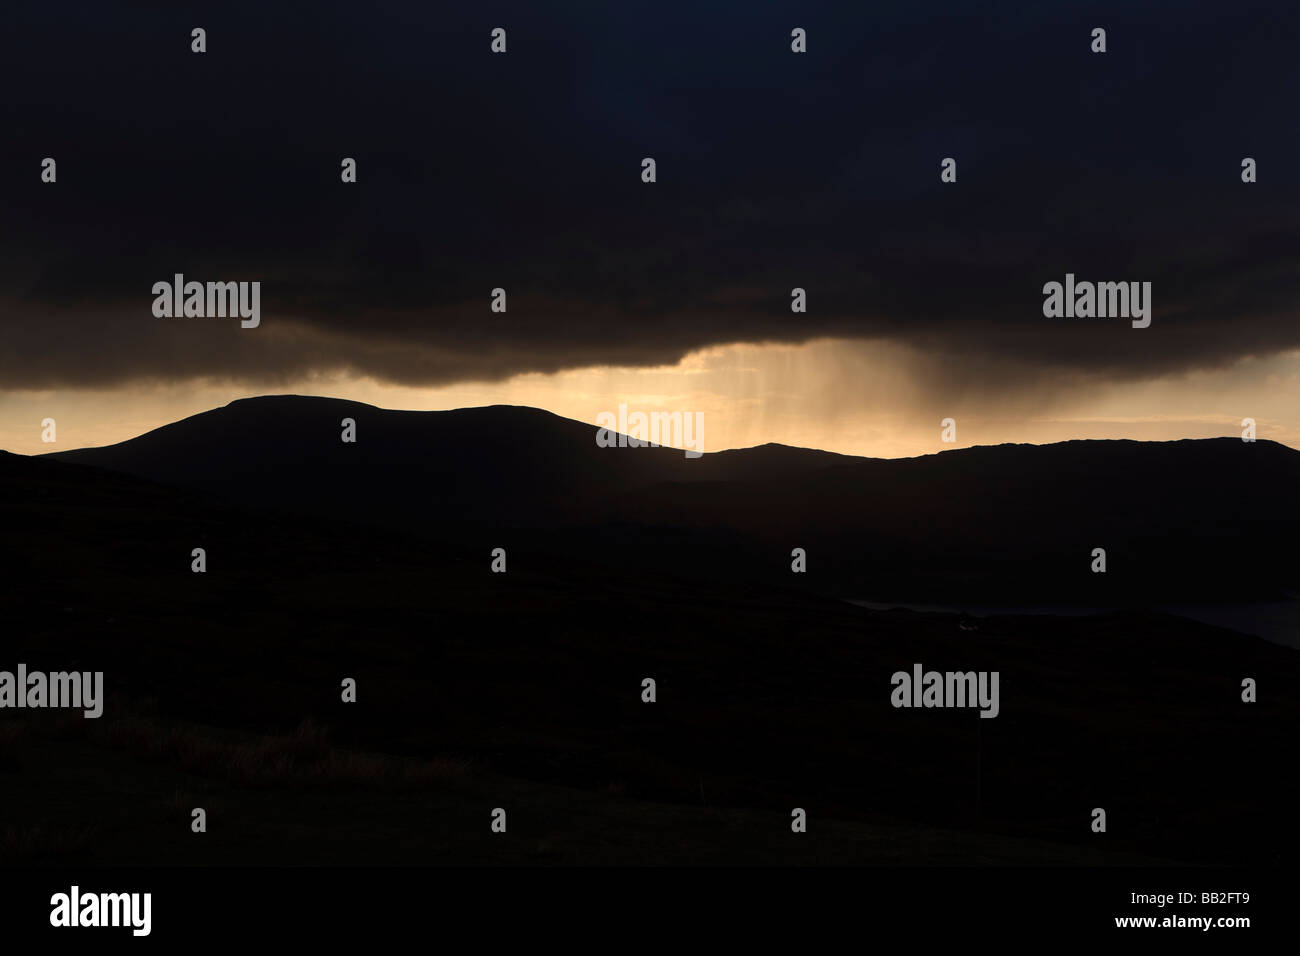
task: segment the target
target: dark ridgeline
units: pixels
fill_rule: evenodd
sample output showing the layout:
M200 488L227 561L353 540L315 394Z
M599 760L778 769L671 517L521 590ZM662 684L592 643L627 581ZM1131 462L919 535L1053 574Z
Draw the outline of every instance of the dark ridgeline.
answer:
M726 451L691 460L673 449L597 447L594 427L528 407L497 406L442 412L390 411L343 400L282 396L237 401L117 445L52 454L58 460L101 467L220 496L235 503L481 544L485 529L518 528L520 539L545 550L664 569L678 566L697 578L772 581L842 596L943 604L950 600L1022 604L1060 600L1099 605L1187 600L1269 600L1294 589L1300 577L1300 452L1267 440L1250 443L1230 438L1168 442L1090 441L970 448L903 460L867 459L777 445ZM814 572L798 579L789 573L790 549L807 548ZM1088 573L1095 547L1107 550L1107 574ZM360 441L342 443L340 421L355 418Z
M110 698L100 722L29 712L0 714L0 806L27 828L0 844L6 858L100 861L957 862L1284 861L1298 848L1293 812L1300 789L1288 766L1300 717L1300 663L1291 649L1144 610L1137 597L1265 599L1294 586L1300 452L1264 441L1090 442L971 449L891 462L768 445L687 460L676 450L597 448L592 427L529 408L497 407L436 413L392 412L335 400L284 397L239 401L116 446L31 458L0 454L7 667L103 669ZM971 632L959 616L869 611L835 599L841 597L1098 600L1130 609L1093 618L987 617ZM891 708L890 675L920 661L926 668L1001 671L1001 714ZM508 808L511 838L489 838L488 810ZM222 823L200 838L187 830L193 805ZM809 574L789 573L791 547L809 550ZM789 811L808 809L809 834L790 834ZM341 678L357 679L359 703L339 702ZM1241 703L1241 678L1259 680L1259 703ZM1088 571L1095 546L1108 548L1107 575ZM489 552L508 548L508 573L491 574ZM358 444L340 442L341 418L357 419ZM190 573L191 548L207 549L208 573ZM1106 835L1089 832L1091 809L1109 812ZM645 676L658 680L658 703L639 700Z

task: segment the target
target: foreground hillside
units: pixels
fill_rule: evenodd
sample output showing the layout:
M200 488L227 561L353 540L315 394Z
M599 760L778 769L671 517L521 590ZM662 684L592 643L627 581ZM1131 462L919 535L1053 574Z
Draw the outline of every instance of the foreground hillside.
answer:
M0 520L8 533L1 571L8 590L4 667L103 669L110 701L98 723L43 711L0 712L0 791L10 856L128 860L185 858L190 852L187 810L210 801L209 858L294 862L336 828L350 859L634 861L914 861L1061 860L1282 861L1298 848L1292 811L1300 791L1288 764L1300 718L1300 665L1293 651L1240 635L1134 611L1095 619L991 618L966 631L952 616L870 611L794 590L694 583L673 568L651 576L609 554L584 564L528 547L511 549L508 573L493 575L485 549L331 522L254 513L198 495L62 462L0 455ZM982 721L973 710L898 710L890 706L890 675L918 663L941 669L998 669L1003 684L1000 716ZM506 849L480 843L492 807L507 807L522 844ZM789 843L789 811L805 807L816 842ZM1089 831L1089 812L1100 805L1110 814L1107 834ZM1241 703L1240 680L1258 678L1259 703ZM190 572L192 547L207 548L208 572ZM339 700L343 677L357 680L357 703ZM657 703L640 701L644 677L658 681Z

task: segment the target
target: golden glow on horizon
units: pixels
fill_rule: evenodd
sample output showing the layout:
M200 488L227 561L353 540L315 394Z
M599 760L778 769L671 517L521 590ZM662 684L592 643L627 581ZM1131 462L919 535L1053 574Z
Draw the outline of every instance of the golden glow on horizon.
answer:
M550 374L529 373L505 381L416 388L357 378L320 378L267 388L246 384L127 385L112 389L0 393L0 448L27 455L117 442L241 397L289 393L346 398L394 409L435 410L494 404L533 405L587 423L625 403L630 411L703 412L705 452L774 442L875 457L905 457L972 445L1011 442L1043 443L1082 438L1180 439L1240 435L1242 417L1255 418L1259 436L1300 448L1300 352L1248 361L1232 367L1139 382L1117 383L1007 365L1003 376L985 360L976 373L965 359L932 356L894 343L821 340L797 345L729 345L693 352L675 366L652 368L593 367ZM940 442L940 419L957 419L957 444ZM48 417L57 421L57 444L41 442L41 420Z

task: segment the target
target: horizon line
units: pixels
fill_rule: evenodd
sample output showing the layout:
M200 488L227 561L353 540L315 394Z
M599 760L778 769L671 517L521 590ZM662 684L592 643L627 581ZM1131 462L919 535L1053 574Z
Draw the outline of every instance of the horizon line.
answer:
M294 393L274 393L240 397L219 405L159 425L122 440L98 445L81 445L74 448L28 454L0 448L0 452L31 458L43 457L88 449L110 448L143 438L157 431L240 404L279 399L331 402L360 406L382 412L431 415L494 409L522 409L541 413L560 420L595 429L603 426L568 417L538 406L500 402L482 405L469 405L448 409L417 409L385 407L358 400L331 396ZM1002 448L1006 446L1044 448L1066 444L1087 442L1096 443L1167 444L1183 442L1205 442L1230 440L1245 441L1238 436L1216 436L1157 439L1109 438L1068 438L1052 442L1001 442L993 444L959 445L917 455L887 456L858 455L821 448L774 441L701 452L705 456L767 448L783 448L863 461L909 461L959 451ZM1252 443L1268 443L1299 452L1299 448L1275 439L1255 438ZM686 450L674 445L658 444L651 447L680 451Z

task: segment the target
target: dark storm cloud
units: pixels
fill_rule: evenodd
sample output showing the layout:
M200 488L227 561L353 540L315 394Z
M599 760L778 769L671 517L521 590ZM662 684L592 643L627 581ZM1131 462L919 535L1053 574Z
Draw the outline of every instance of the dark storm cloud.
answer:
M216 376L272 383L342 369L414 385L604 363L661 364L706 344L835 336L896 338L943 354L988 356L1117 379L1209 365L1300 346L1295 300L1300 202L1290 169L1300 156L1290 104L1300 100L1291 42L1300 15L1285 7L1260 16L1244 5L1112 6L803 3L795 4L320 4L292 13L258 2L191 8L50 4L12 14L2 42L5 147L0 156L0 388ZM1041 285L1069 272L1082 279L1151 281L1156 305L1151 329L1131 330L1124 321L1043 319ZM152 284L176 273L202 280L261 280L263 324L152 317ZM809 314L789 314L789 289L808 289ZM506 56L487 52L493 26L510 31ZM358 159L359 184L339 183L341 157ZM959 183L939 183L939 160L957 157ZM810 53L789 52L791 27L808 29ZM1241 157L1259 160L1260 183L1240 183ZM1109 53L1089 53L1091 27L1108 29ZM37 181L45 155L59 161L57 185ZM209 53L189 53L189 30L207 29ZM659 183L640 183L641 157L657 158ZM490 289L507 289L509 313L488 311Z

